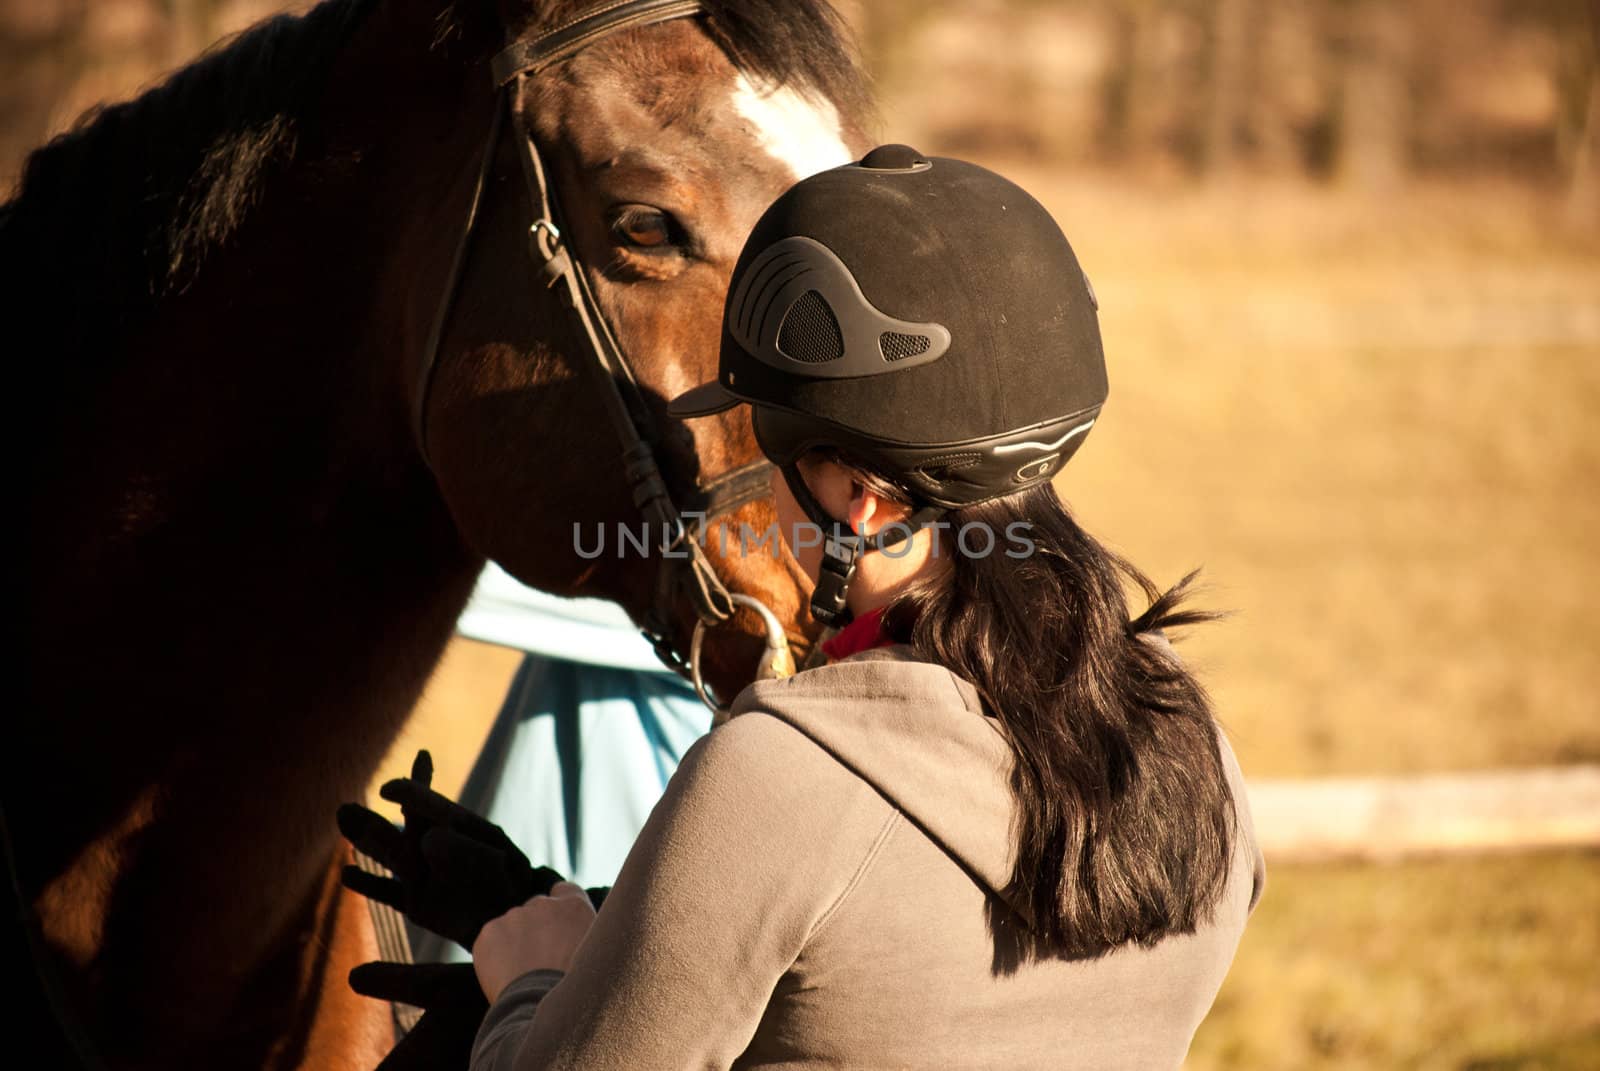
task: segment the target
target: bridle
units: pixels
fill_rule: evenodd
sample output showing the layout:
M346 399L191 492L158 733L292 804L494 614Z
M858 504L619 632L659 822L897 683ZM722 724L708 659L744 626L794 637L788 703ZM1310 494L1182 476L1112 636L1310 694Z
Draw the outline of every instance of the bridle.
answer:
M496 90L492 121L466 217L421 360L413 418L418 444L427 460L427 406L440 347L458 291L482 199L508 111L514 128L532 216L529 232L530 251L540 277L559 294L580 332L608 417L622 444L623 472L648 531L663 533L653 601L641 629L664 664L692 679L703 698L707 695L699 671L699 640L704 630L729 621L738 606L760 607L753 598L728 592L701 547L701 527L768 493L771 464L763 459L732 469L697 487L680 507L665 482L656 459L657 431L637 376L596 299L575 252L563 243L559 210L537 146L517 106L524 83L531 76L612 33L703 13L700 0L622 0L593 8L540 35L508 45L490 64ZM759 675L774 676L793 672L787 644L773 614L759 607L769 638ZM683 657L672 640L672 609L679 590L686 590L698 617L691 657Z

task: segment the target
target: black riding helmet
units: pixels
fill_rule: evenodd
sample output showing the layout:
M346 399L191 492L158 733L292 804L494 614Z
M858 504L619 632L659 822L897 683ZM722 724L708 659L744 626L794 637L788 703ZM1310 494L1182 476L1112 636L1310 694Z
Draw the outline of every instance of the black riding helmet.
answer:
M803 510L826 534L822 575L812 599L813 615L832 626L849 620L844 597L859 553L892 546L947 512L1048 481L1080 446L1108 393L1093 292L1066 238L1042 206L1023 190L995 173L959 160L925 156L905 145L885 145L850 164L805 179L780 196L756 224L735 267L725 311L718 378L671 401L674 416L704 416L750 402L758 444L782 471ZM805 451L833 446L906 489L915 504L910 520L869 542L847 531L816 502L795 465Z

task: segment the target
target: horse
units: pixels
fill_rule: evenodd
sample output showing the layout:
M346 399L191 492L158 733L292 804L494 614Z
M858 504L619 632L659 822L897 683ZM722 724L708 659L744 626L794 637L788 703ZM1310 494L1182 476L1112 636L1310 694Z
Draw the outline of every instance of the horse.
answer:
M376 955L366 904L339 887L335 805L360 795L416 700L486 559L547 592L613 598L677 652L703 613L687 583L662 584L663 563L643 556L573 554L573 528L628 523L651 476L616 427L618 382L631 376L629 415L650 425L645 452L660 462L656 490L688 504L760 457L746 420L735 413L688 428L666 415L664 399L714 374L724 294L741 241L765 206L798 177L860 156L871 105L847 32L823 0L710 1L592 36L547 65L491 78L491 57L583 28L591 0L328 0L301 17L279 16L223 44L134 100L99 110L29 157L14 196L0 208L0 264L13 397L10 456L22 460L22 542L11 563L20 602L20 689L0 767L8 894L28 923L7 928L4 974L19 997L10 1046L38 1067L370 1068L394 1039L388 1008L348 993L346 968ZM767 604L799 650L816 638L793 561L729 552L704 539L712 579ZM589 296L629 368L595 367L589 338L528 248L529 229ZM742 686L763 643L755 616L742 613L705 643L705 677L721 695ZM563 221L532 220L524 169L535 146ZM774 523L769 499L744 495L720 523Z

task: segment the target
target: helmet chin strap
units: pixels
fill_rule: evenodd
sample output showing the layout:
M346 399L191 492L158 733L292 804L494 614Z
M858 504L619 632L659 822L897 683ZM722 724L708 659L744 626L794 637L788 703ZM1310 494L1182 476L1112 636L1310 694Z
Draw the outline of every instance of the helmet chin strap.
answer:
M947 510L936 506L924 506L911 513L905 521L892 523L871 538L853 532L843 522L829 514L811 492L796 464L790 463L780 468L789 489L805 514L823 533L823 554L818 580L810 601L810 610L815 619L830 628L842 628L850 622L852 614L847 604L848 591L860 556L870 551L891 549L906 541L917 531L943 516Z

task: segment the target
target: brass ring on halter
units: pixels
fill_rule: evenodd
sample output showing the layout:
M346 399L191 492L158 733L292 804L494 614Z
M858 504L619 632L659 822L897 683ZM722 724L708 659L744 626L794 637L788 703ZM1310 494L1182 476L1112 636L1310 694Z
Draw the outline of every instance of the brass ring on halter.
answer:
M760 659L756 676L757 681L787 678L796 672L793 656L781 624L774 613L760 601L752 596L730 593L730 598L735 606L744 606L754 611L762 618L766 633L766 647ZM729 708L713 699L702 677L700 665L703 642L708 626L705 620L697 622L691 641L689 663L691 680L699 697L713 713L713 726L727 719Z

